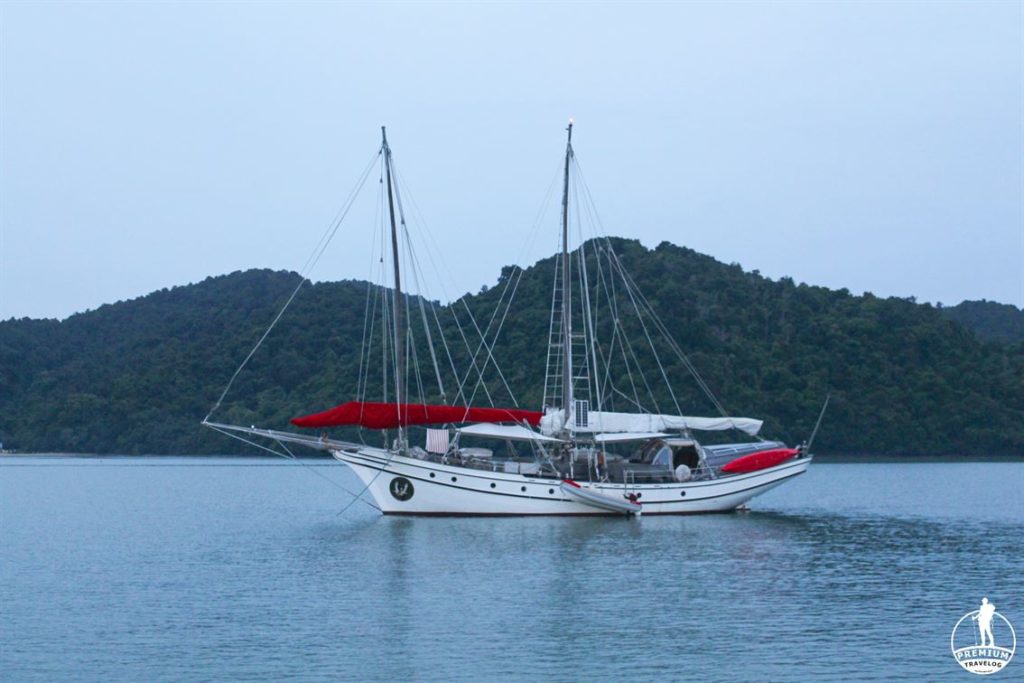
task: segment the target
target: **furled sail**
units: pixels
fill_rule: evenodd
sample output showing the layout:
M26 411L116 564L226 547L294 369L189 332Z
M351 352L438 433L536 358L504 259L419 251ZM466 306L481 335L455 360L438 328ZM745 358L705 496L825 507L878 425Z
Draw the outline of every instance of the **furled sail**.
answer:
M543 414L538 411L533 411L514 408L494 408L350 401L325 411L291 419L291 423L299 427L320 428L356 425L373 429L384 429L414 425L474 422L526 422L532 425L538 425Z
M568 430L575 433L628 432L658 432L682 430L714 431L736 429L755 436L760 430L764 421L742 417L700 417L657 414L641 414L599 411L589 411L578 415L574 414L570 415ZM540 421L541 432L545 434L556 434L564 429L564 412L560 410L550 410Z

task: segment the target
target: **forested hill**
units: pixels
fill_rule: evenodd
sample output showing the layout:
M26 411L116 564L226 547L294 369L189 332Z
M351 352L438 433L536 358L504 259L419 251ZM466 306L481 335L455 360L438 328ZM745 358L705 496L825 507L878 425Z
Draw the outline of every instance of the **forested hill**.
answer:
M614 240L621 258L662 319L731 413L765 418L764 435L794 442L807 437L826 393L834 397L815 447L818 452L906 454L1024 454L1024 344L986 342L937 308L903 299L863 296L764 277L667 242L650 251L634 241ZM252 270L208 279L73 316L63 321L22 319L0 322L0 441L19 450L125 453L238 453L238 443L198 426L228 379L300 279L294 273ZM285 429L288 417L328 407L355 397L368 284L346 281L307 285L230 392L219 419ZM547 339L553 258L527 268L495 353L522 407L538 407ZM495 287L467 299L481 318L494 307L502 288ZM691 384L679 363L669 361L665 371L682 386ZM680 397L695 413L709 410L695 390ZM513 274L506 267L499 283Z
M960 323L971 329L982 339L1010 343L1024 342L1024 311L1012 305L982 300L980 301L965 301L955 306L941 309L947 317Z

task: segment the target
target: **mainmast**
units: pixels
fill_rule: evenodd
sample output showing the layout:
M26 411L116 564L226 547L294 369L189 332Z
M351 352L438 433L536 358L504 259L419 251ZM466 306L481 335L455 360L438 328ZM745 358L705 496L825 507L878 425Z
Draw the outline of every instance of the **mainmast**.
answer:
M390 221L394 276L393 301L392 311L393 315L394 347L396 360L395 373L395 403L400 405L404 402L405 358L404 303L401 286L398 235L396 223L392 184L391 151L386 138L386 128L382 125L382 149L384 154ZM398 450L404 450L403 429L398 426ZM399 406L399 420L403 417Z
M573 399L572 374L572 361L571 288L568 224L569 210L569 180L570 164L573 154L571 139L573 122L570 118L567 130L568 134L565 161L562 206L562 325L563 350L562 405L564 413L563 431L568 432Z

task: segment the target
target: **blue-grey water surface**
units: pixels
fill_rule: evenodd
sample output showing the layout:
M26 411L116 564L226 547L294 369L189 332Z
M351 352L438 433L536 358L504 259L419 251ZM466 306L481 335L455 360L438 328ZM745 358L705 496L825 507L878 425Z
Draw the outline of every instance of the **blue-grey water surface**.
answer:
M5 680L491 680L495 679L816 681L973 680L949 654L950 630L985 595L1021 631L1024 622L1024 463L814 464L806 475L752 502L750 513L662 518L386 518L360 503L338 517L347 497L317 474L356 490L355 478L342 465L320 461L307 465L255 459L7 457L0 459L0 676ZM1024 680L1024 657L1018 653L999 680Z

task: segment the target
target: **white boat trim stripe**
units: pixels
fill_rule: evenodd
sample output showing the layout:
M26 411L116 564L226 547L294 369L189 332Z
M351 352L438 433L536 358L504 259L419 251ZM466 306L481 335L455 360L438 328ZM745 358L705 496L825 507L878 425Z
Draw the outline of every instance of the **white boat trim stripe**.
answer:
M468 468L434 463L435 467L430 467L420 464L420 461L400 456L378 456L361 450L357 452L349 451L337 451L349 456L357 456L379 464L389 462L431 471L440 472L453 476L463 476L492 481L502 481L512 483L533 483L542 482L546 485L550 483L556 486L561 483L562 478L545 478L535 477L523 478L525 475L492 471L485 475L472 473L475 471ZM721 484L723 481L736 482L763 474L770 471L778 472L810 462L811 458L802 458L788 461L774 467L747 473L736 474L721 478L702 481L679 483L672 482L652 483L638 483L630 488L646 491L664 489L677 490L681 488L691 489ZM619 485L610 486L603 482L591 483L596 488L614 488Z

